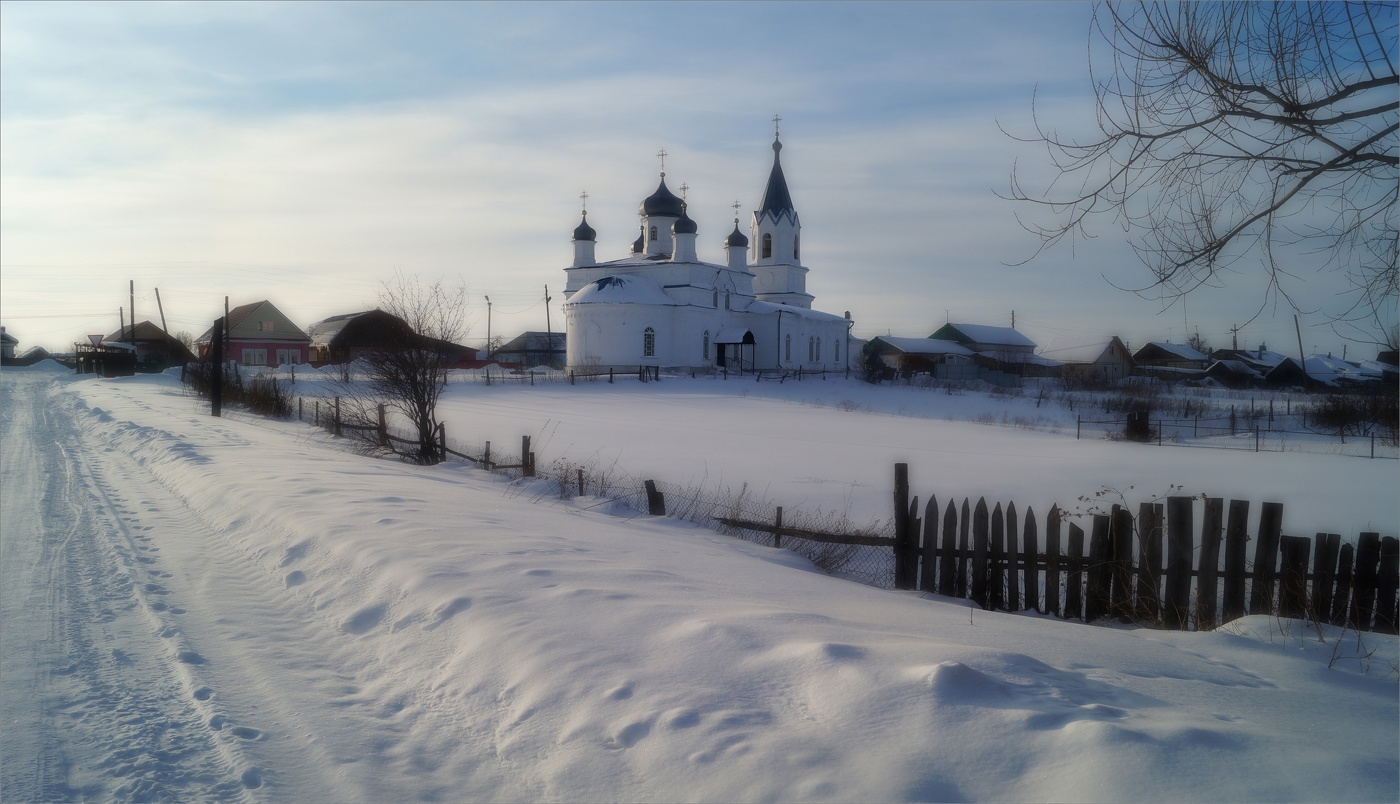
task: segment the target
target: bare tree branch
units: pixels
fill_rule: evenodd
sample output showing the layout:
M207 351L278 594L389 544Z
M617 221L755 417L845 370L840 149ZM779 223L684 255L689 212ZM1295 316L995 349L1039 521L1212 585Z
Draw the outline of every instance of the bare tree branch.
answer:
M1391 342L1397 295L1397 202L1400 198L1400 111L1396 29L1396 3L1109 2L1097 5L1090 25L1089 68L1095 94L1098 137L1087 140L1065 138L1044 127L1032 102L1035 136L1015 139L1042 144L1057 177L1041 192L1032 192L1013 169L1006 197L1048 210L1052 222L1017 221L1042 241L1030 260L1066 238L1088 237L1087 221L1105 212L1122 227L1153 280L1132 290L1168 301L1204 287L1219 287L1242 260L1260 265L1268 280L1265 295L1297 307L1287 285L1324 270L1345 274L1356 297L1339 319L1378 333L1377 343ZM1074 192L1060 190L1063 179L1078 180Z

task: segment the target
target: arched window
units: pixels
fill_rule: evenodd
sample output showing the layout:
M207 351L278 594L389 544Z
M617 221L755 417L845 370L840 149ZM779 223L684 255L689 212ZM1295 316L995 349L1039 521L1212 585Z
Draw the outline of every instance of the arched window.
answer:
M840 341L838 340L833 342L834 352L834 361L839 363L841 359L840 354Z
M702 359L708 360L710 355L710 333L706 330L703 335L702 348Z
M649 241L656 241L658 238L658 231L656 226L651 226L649 232Z
M800 261L799 254L799 241L800 235L794 234L794 244L793 255L794 261Z
M792 338L790 334L786 336L785 343L785 361L791 361L791 352Z
M815 350L816 360L819 361L821 360L821 340L819 336L815 343Z
M808 352L808 362L812 362L814 359L814 338L809 335Z
M712 306L718 308L719 295L717 290L713 293Z
M653 327L648 327L644 330L643 337L643 353L644 357L655 357L655 333Z
M763 234L762 247L762 258L772 258L772 235L768 233Z
M730 296L727 292L724 297L725 303L725 309L727 310L731 309L730 302Z

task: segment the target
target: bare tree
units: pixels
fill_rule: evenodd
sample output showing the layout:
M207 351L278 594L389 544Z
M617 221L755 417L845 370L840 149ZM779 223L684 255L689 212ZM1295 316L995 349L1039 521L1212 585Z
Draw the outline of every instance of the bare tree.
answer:
M1325 270L1340 271L1351 284L1347 310L1333 314L1335 323L1382 343L1390 341L1397 297L1397 109L1397 7L1396 3L1110 2L1096 5L1090 26L1089 65L1097 107L1097 134L1085 141L1062 137L1036 119L1036 136L1020 140L1044 144L1059 177L1042 193L1028 191L1013 168L1009 198L1047 207L1056 220L1050 224L1022 223L1042 240L1036 254L1066 238L1090 236L1083 226L1094 213L1107 213L1125 229L1136 252L1151 272L1152 281L1129 290L1170 303L1203 286L1220 286L1231 268L1261 265L1268 281L1259 310L1280 300L1299 310L1290 290L1293 277ZM1068 177L1074 190L1062 191L1055 184Z
M416 433L417 443L411 457L421 464L435 464L445 459L438 446L436 406L447 384L452 354L469 331L466 318L467 296L465 286L448 287L439 280L426 285L416 278L397 273L393 279L383 282L380 297L380 309L398 319L406 326L383 328L384 347L369 352L363 357L365 378L371 394L406 417Z

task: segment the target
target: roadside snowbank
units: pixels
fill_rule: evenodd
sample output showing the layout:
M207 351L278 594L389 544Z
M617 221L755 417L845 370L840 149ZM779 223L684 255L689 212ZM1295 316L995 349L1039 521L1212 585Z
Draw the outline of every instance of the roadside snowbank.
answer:
M157 526L146 534L161 550L144 570L168 573L162 605L180 605L183 639L210 662L190 672L237 675L259 691L254 709L226 714L260 729L261 799L322 800L331 788L364 800L1395 800L1400 794L1400 712L1393 673L1327 667L1327 658L1291 640L1090 627L1032 616L974 612L958 602L876 590L824 576L791 553L751 545L677 522L627 515L592 498L532 504L518 486L462 465L422 468L351 454L301 425L237 416L213 421L167 377L56 384L56 409L74 417L93 455L109 448L140 469L106 478L138 501L156 487L180 499L216 537L196 546ZM570 419L580 406L594 410L577 437L602 420L672 444L674 460L693 454L704 427L653 430L659 410L683 421L717 402L713 394L572 394L511 389L485 397L501 423ZM748 443L734 472L781 452L827 480L853 459L842 447L871 439L870 426L811 451L785 434L801 405L729 398L723 444ZM1076 442L1040 433L1005 431L1006 439L967 438L960 459L1016 487L1053 478ZM854 475L885 498L888 453ZM1096 465L1122 445L1091 444L1070 466ZM1385 662L1400 662L1395 638L1367 637ZM204 594L236 574L255 594ZM968 483L969 468L948 468L945 482ZM1119 457L1103 477L1120 480L1127 461ZM248 632L239 623L278 623L287 625ZM1150 459L1195 452L1157 449ZM481 412L453 396L463 416ZM902 420L879 439L908 432ZM577 436L553 433L552 449Z

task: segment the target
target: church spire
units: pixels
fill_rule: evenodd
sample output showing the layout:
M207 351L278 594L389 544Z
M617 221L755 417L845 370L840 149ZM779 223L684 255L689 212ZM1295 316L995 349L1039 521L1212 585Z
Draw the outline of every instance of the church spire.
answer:
M759 217L771 216L775 221L786 214L796 220L797 214L793 206L780 162L779 153L783 147L775 130L775 139L772 146L774 153L774 161L762 199Z

